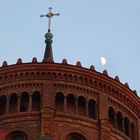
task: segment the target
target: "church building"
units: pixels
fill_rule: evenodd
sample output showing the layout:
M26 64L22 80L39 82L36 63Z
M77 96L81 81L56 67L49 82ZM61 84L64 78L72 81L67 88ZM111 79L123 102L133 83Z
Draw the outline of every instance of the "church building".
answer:
M0 68L0 140L140 140L140 98L137 94L137 92L130 89L128 83L122 84L117 76L113 78L109 76L107 71L105 70L101 73L95 70L94 66L92 65L88 68L83 68L79 60L75 65L68 64L66 59L62 59L62 63L54 63L52 47L52 40L53 36L50 29L50 21L52 17L60 14L52 14L51 9L47 15L41 15L41 17L48 16L49 22L48 31L45 36L46 48L42 62L38 62L36 57L33 58L31 62L23 63L21 58L17 60L17 64L9 65L5 60Z

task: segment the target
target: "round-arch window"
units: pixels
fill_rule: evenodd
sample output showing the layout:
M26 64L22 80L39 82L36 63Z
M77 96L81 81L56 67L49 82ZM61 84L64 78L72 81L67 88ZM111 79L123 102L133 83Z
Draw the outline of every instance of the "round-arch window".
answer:
M70 136L68 140L86 140L82 135L75 133L71 135Z
M13 140L26 140L25 136L22 134L17 134L13 136L12 139Z
M11 138L8 140L27 140L26 134L22 132L18 131L11 133L9 138Z

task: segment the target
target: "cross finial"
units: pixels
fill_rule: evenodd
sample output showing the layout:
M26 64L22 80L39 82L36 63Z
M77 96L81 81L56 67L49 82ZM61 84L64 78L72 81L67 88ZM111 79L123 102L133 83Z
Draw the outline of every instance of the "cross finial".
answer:
M44 15L40 15L40 17L48 17L48 32L50 32L51 26L51 18L54 16L59 16L61 14L57 13L55 14L51 12L52 10L51 6L50 8L49 6L49 10L48 14Z

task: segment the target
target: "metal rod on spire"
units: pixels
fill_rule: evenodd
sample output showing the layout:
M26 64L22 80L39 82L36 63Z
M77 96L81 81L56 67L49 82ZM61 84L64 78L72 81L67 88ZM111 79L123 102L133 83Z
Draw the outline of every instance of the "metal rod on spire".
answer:
M48 32L50 32L51 28L51 18L54 16L59 16L61 14L58 13L54 14L53 12L52 14L52 9L53 8L49 7L49 13L45 15L40 15L40 17L48 17Z

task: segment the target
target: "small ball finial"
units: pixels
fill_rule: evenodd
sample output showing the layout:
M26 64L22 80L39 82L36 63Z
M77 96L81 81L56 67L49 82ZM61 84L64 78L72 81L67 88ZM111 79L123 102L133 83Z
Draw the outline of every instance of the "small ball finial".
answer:
M17 64L22 64L22 59L20 58L17 60Z
M62 62L62 64L67 64L67 59L63 59Z
M92 64L90 67L90 71L91 70L95 71L95 68Z
M107 70L104 70L103 73L104 75L108 76L108 74Z
M115 76L115 80L119 82L120 82L119 76Z
M7 61L4 61L2 65L2 67L6 67L8 65Z
M128 89L129 87L129 85L126 81L125 85Z
M82 67L81 62L79 61L77 61L76 66L78 67Z
M51 32L47 32L45 35L46 40L47 42L51 42L52 43L53 34Z
M37 63L37 58L35 57L32 58L32 63Z

